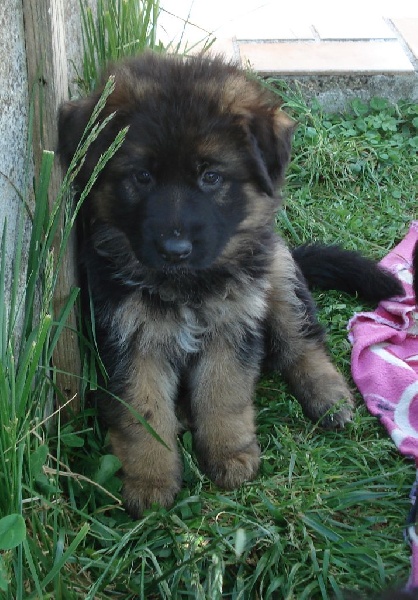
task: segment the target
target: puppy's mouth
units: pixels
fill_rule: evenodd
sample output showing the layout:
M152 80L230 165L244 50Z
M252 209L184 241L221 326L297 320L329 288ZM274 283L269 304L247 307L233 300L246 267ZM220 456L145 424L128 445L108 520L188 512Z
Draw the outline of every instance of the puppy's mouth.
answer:
M186 264L176 264L166 263L162 268L157 270L168 276L185 276L195 274L196 269Z

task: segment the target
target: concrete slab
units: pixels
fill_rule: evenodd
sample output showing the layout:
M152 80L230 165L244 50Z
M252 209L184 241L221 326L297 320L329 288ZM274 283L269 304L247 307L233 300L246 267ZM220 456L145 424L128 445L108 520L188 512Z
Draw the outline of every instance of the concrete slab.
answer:
M415 59L418 61L418 18L394 18L392 20L393 24L413 54Z
M278 44L266 43L239 43L241 59L243 63L248 62L257 71L264 73L303 74L368 73L372 74L381 73L414 73L414 68L404 52L399 42L393 40L384 42L380 41L362 42L358 41L334 42L286 42Z
M321 40L353 40L392 39L396 39L397 35L386 21L381 16L366 16L360 19L356 16L344 16L344 19L334 13L325 17L319 17L313 21L313 25Z

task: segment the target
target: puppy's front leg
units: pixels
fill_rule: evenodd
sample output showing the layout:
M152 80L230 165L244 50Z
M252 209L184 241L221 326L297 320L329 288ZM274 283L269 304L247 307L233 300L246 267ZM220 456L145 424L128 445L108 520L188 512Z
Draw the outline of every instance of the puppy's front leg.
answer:
M171 505L181 486L182 472L177 446L178 423L174 411L174 400L176 395L178 378L169 364L162 356L143 355L138 353L131 364L131 371L128 376L123 399L144 418L165 443L166 447L149 432L145 428L125 405L118 405L119 413L115 415L114 423L110 422L110 438L114 452L121 461L123 474L123 492L124 504L131 515L137 517L154 503L167 507Z
M259 464L259 447L256 439L253 403L254 385L259 373L258 364L249 364L236 348L227 340L219 337L211 341L201 356L192 373L191 380L192 393L191 405L194 428L194 439L202 468L215 483L224 489L233 489L256 475Z
M352 396L347 384L342 376L333 365L326 351L323 331L317 320L314 302L303 278L298 274L296 266L287 248L278 243L275 260L272 266L271 289L269 300L269 314L267 320L267 352L266 363L269 368L280 370L288 381L294 394L301 404L305 414L314 421L319 420L324 427L341 427L351 419L353 403Z

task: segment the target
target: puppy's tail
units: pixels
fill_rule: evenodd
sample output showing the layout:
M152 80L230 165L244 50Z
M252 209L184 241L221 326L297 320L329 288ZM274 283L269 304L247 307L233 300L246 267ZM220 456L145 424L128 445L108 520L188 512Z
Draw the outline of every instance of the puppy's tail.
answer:
M364 300L376 303L390 297L404 294L403 287L397 278L374 261L363 256L359 252L345 250L336 245L307 244L296 248L292 251L294 259L299 266L310 288L317 287L324 290L332 289L346 292L353 295L357 294ZM416 250L416 261L418 264L418 250Z

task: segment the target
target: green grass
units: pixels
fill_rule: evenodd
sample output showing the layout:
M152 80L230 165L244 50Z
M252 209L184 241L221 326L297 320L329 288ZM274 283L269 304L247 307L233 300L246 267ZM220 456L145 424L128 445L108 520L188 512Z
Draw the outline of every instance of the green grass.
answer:
M286 97L286 106L303 123L296 135L294 147L294 158L288 176L288 200L284 215L284 224L287 216L293 225L291 233L295 241L319 237L325 241L343 241L350 247L356 247L378 257L390 249L416 213L418 129L418 109L416 104L404 102L392 106L386 99L374 98L368 104L357 100L352 103L352 113L340 116L323 115L319 106L313 106L308 111L295 93ZM309 181L309 188L299 184Z
M171 510L156 508L134 523L121 508L118 460L110 454L105 433L99 427L94 409L88 408L62 425L59 414L50 418L51 398L54 392L54 374L49 365L56 339L65 324L65 313L76 299L76 291L62 315L52 315L51 303L56 277L53 267L52 240L62 210L67 214L64 241L73 223L69 186L87 147L98 131L93 128L83 141L53 211L48 210L46 193L53 156L46 153L36 186L37 200L28 259L27 282L23 296L13 286L6 311L6 267L3 257L0 261L0 556L0 597L6 600L47 599L83 600L116 599L280 599L291 600L341 598L344 589L376 590L407 579L409 572L409 550L402 537L409 505L408 496L414 477L414 464L400 456L384 430L366 411L359 396L354 422L340 432L324 432L304 418L300 408L278 376L261 380L257 392L257 425L263 460L258 479L233 492L221 492L198 471L189 432L179 440L184 462L184 486ZM307 107L302 99L275 81L268 82L285 98L286 109L300 122L294 141L294 157L288 173L284 207L278 215L278 227L290 243L318 239L355 248L379 259L405 234L410 220L416 215L418 106L407 102L393 106L381 98L368 103L354 102L352 112L342 115L324 115L318 106ZM350 349L345 325L354 312L365 308L357 299L333 292L317 294L321 319L329 331L329 347L334 360L349 378ZM24 218L16 246L13 282L23 267ZM85 389L96 382L92 364L85 362L83 381ZM118 30L120 23L108 19L106 26ZM96 41L90 48L97 60ZM109 151L115 151L124 133Z

